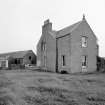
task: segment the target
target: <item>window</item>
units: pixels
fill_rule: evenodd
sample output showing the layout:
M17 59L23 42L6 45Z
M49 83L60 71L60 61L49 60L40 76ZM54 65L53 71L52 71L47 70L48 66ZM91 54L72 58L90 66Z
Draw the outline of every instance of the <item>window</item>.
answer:
M46 67L46 56L44 56L44 67Z
M2 61L1 66L2 67L6 67L6 61Z
M86 67L87 65L87 56L85 55L83 56L82 57L82 67Z
M62 66L65 66L66 64L66 62L65 55L62 55Z
M15 64L17 64L17 59L15 59Z
M43 41L42 40L41 46L41 50L44 51L46 50L46 43Z
M15 64L20 64L20 59L15 59L14 65Z
M31 56L29 56L29 60L31 60Z
M87 47L87 37L86 36L82 36L82 47Z

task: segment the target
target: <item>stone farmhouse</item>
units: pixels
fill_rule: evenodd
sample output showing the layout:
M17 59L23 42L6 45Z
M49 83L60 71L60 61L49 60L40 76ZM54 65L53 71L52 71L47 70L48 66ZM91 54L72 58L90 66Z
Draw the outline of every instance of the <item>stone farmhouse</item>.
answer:
M91 72L96 71L97 67L98 46L97 42L97 38L92 30L90 26L85 18L84 14L83 17L83 19L76 23L60 30L58 31L54 31L52 28L52 23L48 20L45 21L43 26L42 27L42 34L40 39L37 45L37 65L41 67L43 69L54 72L60 72L65 71L69 73L84 72Z
M28 50L24 51L19 51L6 53L0 54L0 68L3 69L14 69L15 67L15 69L23 67L27 64L36 64L36 56L32 50Z

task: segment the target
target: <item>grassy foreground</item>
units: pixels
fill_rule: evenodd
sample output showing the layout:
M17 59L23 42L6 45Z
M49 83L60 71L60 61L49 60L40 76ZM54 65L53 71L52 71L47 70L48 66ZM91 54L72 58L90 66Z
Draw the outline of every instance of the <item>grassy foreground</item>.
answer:
M105 105L105 74L95 74L79 75L81 74L75 75L63 74L47 73L31 71L21 71L23 72L17 71L6 71L8 72L3 71L1 72L0 73L0 105Z

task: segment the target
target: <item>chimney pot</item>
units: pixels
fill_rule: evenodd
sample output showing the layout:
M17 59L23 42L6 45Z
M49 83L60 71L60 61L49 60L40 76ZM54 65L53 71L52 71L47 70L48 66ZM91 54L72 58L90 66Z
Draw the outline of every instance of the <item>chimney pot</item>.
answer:
M48 19L44 21L44 25L42 27L42 34L46 34L45 33L52 30L52 23L48 20L50 19Z
M50 20L48 19L44 21L44 25L51 23L50 22Z

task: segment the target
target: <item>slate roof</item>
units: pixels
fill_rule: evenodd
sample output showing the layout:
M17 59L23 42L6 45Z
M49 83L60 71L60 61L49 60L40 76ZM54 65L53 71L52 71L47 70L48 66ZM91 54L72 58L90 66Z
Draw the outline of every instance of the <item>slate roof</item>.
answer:
M18 51L14 52L4 53L0 54L0 57L8 57L19 58L23 58L26 54L31 52L32 53L34 51L30 50L27 50L23 51Z
M69 33L70 33L77 28L82 21L80 21L76 23L67 27L62 29L57 32L57 36L55 37L59 37L64 36Z
M53 31L55 30L47 32L54 38L56 38L57 31Z

